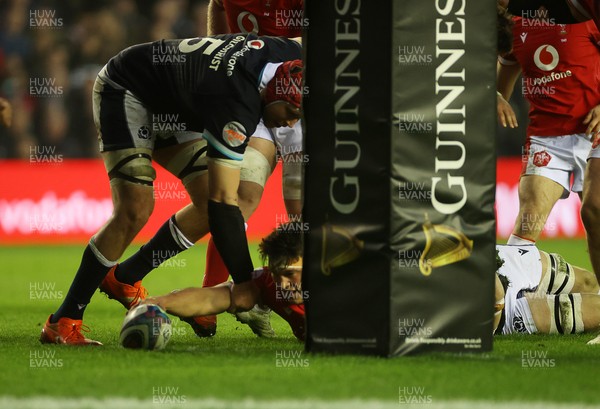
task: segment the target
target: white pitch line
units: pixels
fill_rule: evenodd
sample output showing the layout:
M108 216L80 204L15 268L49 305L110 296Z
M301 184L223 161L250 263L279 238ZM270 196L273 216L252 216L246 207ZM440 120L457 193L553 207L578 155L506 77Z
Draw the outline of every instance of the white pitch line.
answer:
M409 404L392 401L368 400L343 400L331 401L311 399L301 400L262 400L246 399L238 401L212 398L200 399L192 399L181 396L160 396L153 399L142 400L129 398L111 398L101 399L88 397L71 399L59 397L42 396L25 398L11 397L0 397L0 408L21 409L145 409L153 408L160 409L265 409L409 409L519 409L593 409L599 406L579 403L521 402L465 401L437 401L432 398L431 403Z

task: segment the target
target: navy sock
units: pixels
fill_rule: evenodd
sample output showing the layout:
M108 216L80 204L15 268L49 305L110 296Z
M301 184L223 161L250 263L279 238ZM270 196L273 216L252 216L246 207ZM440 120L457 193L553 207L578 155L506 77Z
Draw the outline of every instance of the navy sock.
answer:
M88 243L83 253L81 263L69 290L62 304L54 314L51 320L52 323L57 322L59 318L66 317L78 320L83 318L84 311L96 290L108 272L110 268L101 263L95 255Z
M163 224L155 235L149 242L144 245L133 255L118 265L115 271L115 278L119 281L131 285L142 279L166 260L176 255L190 247L194 243L189 243L186 239L178 236L175 220L175 216L173 216Z

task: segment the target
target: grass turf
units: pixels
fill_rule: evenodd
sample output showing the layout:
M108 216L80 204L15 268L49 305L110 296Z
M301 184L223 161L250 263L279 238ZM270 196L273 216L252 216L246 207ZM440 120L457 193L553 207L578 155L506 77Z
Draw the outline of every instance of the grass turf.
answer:
M93 329L89 336L105 343L102 348L75 348L41 345L38 341L39 331L47 316L57 308L69 286L80 259L82 248L73 246L50 247L1 247L3 292L0 305L4 317L0 339L3 369L0 373L0 395L27 397L43 395L61 397L132 397L151 400L157 389L177 388L177 394L192 398L212 397L230 400L253 398L262 400L315 398L327 400L337 400L358 398L397 402L402 388L422 388L419 393L435 402L448 400L543 401L597 403L597 368L600 361L600 346L589 346L584 343L593 336L510 336L496 339L493 352L482 354L432 354L389 359L354 356L329 356L304 353L302 344L296 341L286 323L278 317L272 319L278 338L270 340L259 339L228 314L220 316L217 336L211 339L197 339L185 323L174 320L174 335L166 350L158 352L124 350L118 343L119 330L124 314L123 308L100 293L96 294L86 312L85 323ZM201 284L205 246L199 245L147 277L145 283L151 294L161 294L173 289ZM547 251L558 251L574 264L590 268L584 241L572 240L540 241L540 248ZM295 366L283 367L284 362Z

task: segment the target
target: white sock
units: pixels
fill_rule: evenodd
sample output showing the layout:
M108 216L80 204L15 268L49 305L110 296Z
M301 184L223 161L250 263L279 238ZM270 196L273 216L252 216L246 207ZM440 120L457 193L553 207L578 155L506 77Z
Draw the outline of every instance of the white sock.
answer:
M529 239L522 238L513 234L511 234L507 242L508 245L530 245L535 244L535 241L527 240Z

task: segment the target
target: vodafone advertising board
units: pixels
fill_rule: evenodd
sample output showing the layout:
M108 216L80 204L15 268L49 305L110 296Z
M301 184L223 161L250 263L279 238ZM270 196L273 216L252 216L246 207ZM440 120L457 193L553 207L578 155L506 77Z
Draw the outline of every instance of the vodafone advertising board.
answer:
M32 163L25 161L0 161L0 244L18 244L85 243L110 216L112 209L108 179L101 160L69 160L59 163ZM498 162L496 199L497 221L497 234L500 239L506 238L512 230L518 210L518 181L521 163L520 158L500 158ZM136 241L141 242L147 241L167 218L189 202L189 197L180 181L158 166L154 190L155 210L148 223L137 236ZM249 221L248 236L250 240L258 240L287 219L281 193L281 168L279 164L268 182L260 206ZM559 201L546 223L543 237L585 237L579 214L580 201L576 194L571 194L568 199Z

